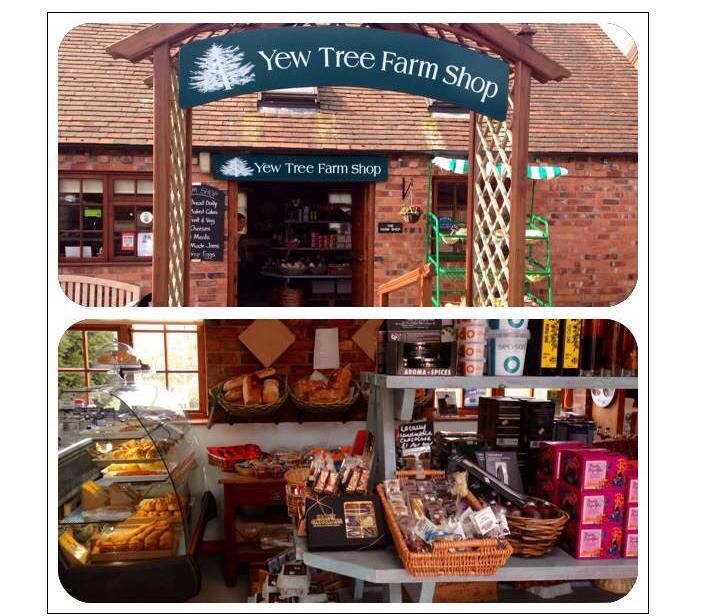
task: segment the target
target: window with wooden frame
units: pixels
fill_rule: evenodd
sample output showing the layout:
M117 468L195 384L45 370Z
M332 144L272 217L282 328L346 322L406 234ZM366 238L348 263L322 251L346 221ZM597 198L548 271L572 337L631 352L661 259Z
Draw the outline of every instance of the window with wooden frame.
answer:
M181 409L185 411L190 419L207 419L207 397L205 363L204 327L202 323L133 323L130 328L132 346L137 357L152 368L153 372L140 375L141 380L156 383L168 389L175 397Z
M61 174L59 178L59 258L61 262L78 263L133 261L150 261L152 255L153 187L150 175L122 174Z
M433 211L439 218L444 217L450 217L454 223L464 224L467 206L467 194L468 188L467 179L458 179L437 177L433 179Z
M58 385L59 391L99 386L108 382L107 370L95 370L91 368L96 356L106 347L118 341L123 342L128 342L128 331L125 326L116 324L84 324L77 324L64 333L59 343L58 354Z

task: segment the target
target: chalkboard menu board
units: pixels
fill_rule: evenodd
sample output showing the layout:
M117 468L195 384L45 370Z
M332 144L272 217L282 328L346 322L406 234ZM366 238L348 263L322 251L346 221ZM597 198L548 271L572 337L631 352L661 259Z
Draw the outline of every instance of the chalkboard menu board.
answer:
M432 421L418 421L400 424L398 434L398 444L401 455L418 455L422 453L430 452L433 440L434 430Z
M191 215L190 238L191 247L190 251L191 259L206 261L218 261L223 260L223 247L225 204L225 192L204 184L192 186L191 195Z

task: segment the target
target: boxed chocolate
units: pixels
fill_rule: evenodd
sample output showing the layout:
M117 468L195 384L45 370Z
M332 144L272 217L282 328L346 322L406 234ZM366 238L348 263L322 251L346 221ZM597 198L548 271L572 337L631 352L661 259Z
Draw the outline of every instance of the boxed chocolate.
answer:
M582 449L566 449L561 452L560 463L560 480L585 490L595 490L604 488L608 486L623 486L621 475L620 484L617 480L618 472L625 472L625 456L614 455L609 450L597 448L584 448ZM622 471L620 465L622 459L624 467Z
M608 468L607 482L609 486L624 488L626 484L626 479L629 461L625 455L613 451L609 451L611 462Z
M557 504L570 515L572 520L580 526L590 526L610 523L621 524L623 520L625 506L623 490L618 488L606 488L598 490L590 490L582 491L577 487L562 481L559 484Z
M609 559L620 558L623 540L623 533L620 525L603 525L596 527L582 527L570 520L563 534L563 547L574 557L580 559Z
M626 472L626 480L625 497L627 505L638 505L638 479L637 468L631 468L630 465Z
M557 482L550 476L538 473L536 475L535 495L545 500L557 505L559 498L559 493L557 489Z
M626 507L625 515L624 530L627 532L638 531L638 505L630 505Z
M622 554L623 558L637 558L638 554L638 532L624 532L623 537L623 545Z
M478 422L478 433L487 446L503 449L518 449L521 436L522 416L522 404L520 399L506 397L480 397L479 401Z
M367 495L353 496L349 495L333 496L329 495L306 499L306 521L308 549L312 551L357 549L356 548L372 549L381 548L387 545L382 507L377 496Z
M442 319L413 319L411 320L386 320L382 337L385 341L384 364L385 373L391 375L428 376L455 376L457 353L457 345L455 340L442 342Z
M550 477L556 481L559 480L561 454L564 449L575 449L584 445L578 441L541 441L538 451L537 468L537 473L541 475Z

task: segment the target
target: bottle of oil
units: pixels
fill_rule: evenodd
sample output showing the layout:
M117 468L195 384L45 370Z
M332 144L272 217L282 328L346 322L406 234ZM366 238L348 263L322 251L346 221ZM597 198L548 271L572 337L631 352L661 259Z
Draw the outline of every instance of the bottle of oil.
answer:
M600 376L603 371L603 353L605 320L597 319L585 319L583 325L582 344L580 368L580 374L583 376Z
M580 372L581 354L582 319L565 319L561 321L560 340L560 374L564 376L578 376Z
M529 321L530 338L527 349L526 370L528 375L555 376L559 374L558 361L559 357L560 319L533 319Z

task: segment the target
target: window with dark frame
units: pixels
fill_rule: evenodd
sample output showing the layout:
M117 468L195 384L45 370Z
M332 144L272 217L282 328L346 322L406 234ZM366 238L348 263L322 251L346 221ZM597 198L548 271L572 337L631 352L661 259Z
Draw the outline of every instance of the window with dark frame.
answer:
M433 210L437 217L450 217L455 222L464 223L467 206L467 179L458 180L450 178L433 178Z
M78 174L62 174L59 178L59 260L64 263L105 261L109 262L128 261L150 261L152 255L153 189L151 177L146 175L117 174L84 175Z

